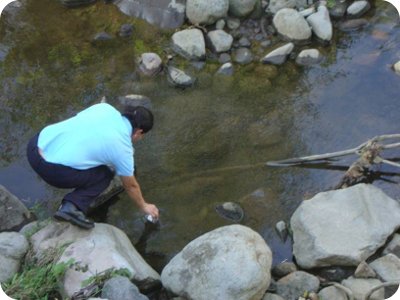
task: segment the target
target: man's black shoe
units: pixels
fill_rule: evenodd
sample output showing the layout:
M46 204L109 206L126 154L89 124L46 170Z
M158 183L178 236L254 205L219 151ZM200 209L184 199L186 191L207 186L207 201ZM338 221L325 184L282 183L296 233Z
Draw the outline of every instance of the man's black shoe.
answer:
M91 221L87 219L83 212L78 209L74 204L68 201L64 201L58 210L54 215L54 218L61 221L66 221L85 229L90 229L94 227L94 222Z

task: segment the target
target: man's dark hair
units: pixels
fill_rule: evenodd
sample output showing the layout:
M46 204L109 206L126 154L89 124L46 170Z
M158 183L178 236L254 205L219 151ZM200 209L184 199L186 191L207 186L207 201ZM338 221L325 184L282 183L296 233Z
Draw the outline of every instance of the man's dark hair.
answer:
M131 124L134 129L142 129L144 133L146 133L152 129L153 125L153 116L152 112L148 109L142 106L126 106L122 114L124 116L129 120Z

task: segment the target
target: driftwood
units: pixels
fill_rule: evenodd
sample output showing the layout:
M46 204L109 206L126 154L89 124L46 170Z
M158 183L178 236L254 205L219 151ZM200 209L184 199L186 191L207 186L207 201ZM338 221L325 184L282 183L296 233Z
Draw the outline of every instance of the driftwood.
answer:
M278 161L271 161L267 162L267 166L282 167L293 166L316 162L328 161L334 158L350 155L357 155L359 156L358 160L351 165L339 183L335 188L338 189L347 187L358 183L364 180L370 169L373 164L378 164L383 163L400 168L400 164L383 158L380 155L382 150L385 150L400 147L400 143L385 144L381 143L386 140L393 139L400 139L400 134L391 134L389 135L385 135L377 136L354 148L346 150L330 153L294 158Z

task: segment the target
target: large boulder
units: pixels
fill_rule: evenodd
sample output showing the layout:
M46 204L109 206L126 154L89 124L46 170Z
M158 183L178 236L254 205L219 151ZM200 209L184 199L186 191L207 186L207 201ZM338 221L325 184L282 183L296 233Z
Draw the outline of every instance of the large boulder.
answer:
M382 192L379 188L365 184L358 184L350 188L320 193L311 199L303 202L293 215L291 219L291 227L293 231L293 252L298 264L304 268L309 268L327 266L357 266L361 261L365 260L384 244L387 239L400 225L400 204Z
M123 13L129 16L145 20L151 24L156 25L162 28L177 28L181 26L184 22L185 18L185 0L117 0L113 2Z
M24 235L16 232L4 232L0 234L0 282L4 282L8 280L14 276L18 272L23 258L28 250L29 245L27 240Z
M7 190L4 186L0 185L0 231L10 231L16 229L18 229L24 225L27 224L31 216L30 212L20 200L14 195Z
M206 1L202 0L187 0L186 5L186 15L189 20L192 24L201 25L209 25L214 23L218 20L226 17L229 7L229 0L210 0Z
M161 277L163 286L177 295L192 299L211 299L228 300L261 299L270 283L270 272L272 257L271 251L261 236L250 228L240 225L231 225L216 229L201 236L191 242L169 262L162 272Z
M52 222L36 233L30 238L35 255L40 256L46 249L53 248L58 248L68 245L65 249L59 261L64 262L72 259L82 267L86 266L87 270L83 268L68 269L64 277L63 288L66 295L71 296L82 288L81 284L85 280L101 272L111 268L118 269L127 268L132 275L132 279L139 287L146 288L159 283L159 274L148 265L132 245L125 233L117 228L107 224L96 223L94 228L90 230L84 230L65 222Z
M273 24L277 30L279 34L283 36L286 39L293 41L306 41L310 39L312 34L311 29L309 25L305 19L299 12L294 9L290 8L283 8L277 12L273 19Z
M201 30L197 29L185 29L187 30L178 31L172 35L172 46L173 50L185 58L192 60L201 60L205 58L205 42L203 34Z

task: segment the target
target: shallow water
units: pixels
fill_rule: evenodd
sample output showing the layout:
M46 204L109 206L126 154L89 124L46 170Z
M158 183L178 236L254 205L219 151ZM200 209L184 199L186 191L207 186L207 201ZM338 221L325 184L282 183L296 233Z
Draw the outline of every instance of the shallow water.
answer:
M46 124L60 120L97 101L104 95L114 104L119 95L142 94L151 98L156 122L154 129L136 148L136 159L140 182L146 199L158 205L161 212L161 229L148 233L146 241L138 246L150 263L158 270L191 240L205 232L231 223L215 214L215 206L226 201L240 202L247 214L243 222L261 234L273 250L275 263L290 258L290 241L282 243L273 228L279 220L289 221L291 215L302 200L336 185L354 157L338 161L339 170L312 168L267 168L263 163L268 161L353 148L375 135L399 132L399 77L390 67L400 59L400 31L398 14L390 4L382 1L368 16L370 24L361 30L342 33L335 29L335 40L329 47L320 47L326 59L320 66L302 68L290 62L280 67L253 65L237 69L234 77L225 80L211 75L218 66L209 63L203 71L190 70L199 78L196 86L183 91L170 86L164 76L148 79L137 74L135 59L141 52L152 50L164 55L161 49L167 46L169 33L123 15L112 5L101 3L85 8L69 10L62 7L55 1L45 0L39 3L29 0L20 13L12 17L5 15L0 18L0 49L9 49L1 64L0 121L0 182L43 217L51 215L58 205L63 193L44 184L29 168L24 154L26 141ZM106 221L121 228L129 235L133 233L138 211L123 193L108 209ZM104 45L93 44L90 39L101 30L115 34L123 23L132 23L135 27L134 38L126 40L117 38ZM398 200L399 180L397 173L382 177L394 183L379 179L373 183ZM394 167L382 166L380 172L399 172ZM393 151L385 157L399 157L398 151Z

